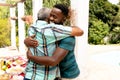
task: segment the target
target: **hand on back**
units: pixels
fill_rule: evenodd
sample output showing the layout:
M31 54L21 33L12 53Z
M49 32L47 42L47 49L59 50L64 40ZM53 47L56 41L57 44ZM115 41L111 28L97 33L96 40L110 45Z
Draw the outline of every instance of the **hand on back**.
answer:
M38 45L38 41L34 39L35 35L31 35L33 36L27 37L24 41L25 45L28 47L37 47Z

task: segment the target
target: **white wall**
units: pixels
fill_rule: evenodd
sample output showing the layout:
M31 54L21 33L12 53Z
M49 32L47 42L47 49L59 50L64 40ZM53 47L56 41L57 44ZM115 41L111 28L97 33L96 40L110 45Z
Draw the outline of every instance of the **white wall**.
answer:
M38 11L42 8L43 4L43 0L32 0L33 8L33 21L34 23L37 19L37 15Z
M79 66L85 65L87 61L87 57L88 53L87 55L88 45L88 25L89 11L89 0L71 0L71 5L72 9L75 9L76 13L75 19L76 17L75 21L76 19L76 25L80 27L82 30L83 28L84 34L84 35L80 37L76 37L76 51L75 52L78 64L79 64Z
M12 47L16 47L16 33L15 20L10 19L12 20L10 20L11 26L11 45ZM15 17L15 12L16 8L15 7L11 7L10 10L10 17Z
M24 43L25 35L25 24L23 20L21 19L24 15L24 2L20 2L17 4L18 10L18 28L19 42L19 52L21 53L25 53L25 47Z

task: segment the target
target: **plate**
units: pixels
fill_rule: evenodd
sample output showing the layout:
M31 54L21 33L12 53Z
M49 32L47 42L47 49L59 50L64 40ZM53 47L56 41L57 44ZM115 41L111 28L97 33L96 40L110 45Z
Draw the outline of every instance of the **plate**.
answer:
M24 72L24 68L19 66L13 66L5 71L10 74L19 74L23 72Z
M1 70L0 71L0 75L6 74L5 73L5 71Z
M18 65L22 65L26 63L24 60L17 60L15 61L11 64Z

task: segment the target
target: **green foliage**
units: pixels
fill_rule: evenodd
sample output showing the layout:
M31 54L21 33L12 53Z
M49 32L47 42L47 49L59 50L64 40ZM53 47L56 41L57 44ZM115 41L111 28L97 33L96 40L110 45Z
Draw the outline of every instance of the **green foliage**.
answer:
M117 34L115 32L111 32L110 38L109 42L112 44L119 44L120 42L120 34L115 35Z
M109 43L112 44L119 44L120 42L120 5L118 5L119 11L115 17L114 18L112 23L112 27L110 32L108 36L109 38Z
M52 8L53 6L54 5L58 3L62 3L68 5L70 5L70 0L43 0L43 4L44 2L43 6L46 7Z
M7 19L2 20L4 19L0 19L0 35L1 33L0 38L0 47L2 47L10 45L10 26L9 25L11 24L9 24Z
M112 4L106 0L95 0L91 3L90 4L90 16L93 16L93 14L96 18L101 20L105 23L109 24L110 28L112 24L112 21L114 17L118 12L119 8L115 5Z
M20 37L16 36L16 46L19 47L19 38Z
M118 21L119 23L118 16L115 16L118 14L119 8L118 6L114 5L109 2L107 1L109 0L90 0L89 13L89 34L88 39L90 40L88 40L90 44L104 44L104 40L103 39L107 36L109 36L109 40L109 42L112 37L110 37L110 36L115 34L117 33L113 31L113 30L117 25L118 27ZM120 38L118 37L113 38L116 39L116 40L113 41L119 40L116 38ZM116 19L116 20L113 19L117 18ZM116 24L116 26L113 25ZM107 34L112 34L110 35ZM112 33L114 32L114 34Z
M114 17L113 24L112 26L120 26L120 5L117 7L119 7L119 11L117 15Z
M106 24L99 20L95 20L97 21L92 21L91 23L91 27L89 29L89 38L88 39L90 44L103 44L104 43L103 38L107 35L109 31L109 27L108 24Z
M16 2L16 0L7 0L5 1L9 4L15 4Z
M59 3L60 3L60 0L42 0L44 1L43 4L44 2L43 6L47 7L52 8L54 4Z
M25 14L28 15L32 15L32 0L26 0L25 3Z
M116 27L110 32L109 37L109 42L112 44L116 44L120 43L120 26L118 27Z
M8 16L9 12L9 8L7 7L0 6L0 19L8 18L9 14Z

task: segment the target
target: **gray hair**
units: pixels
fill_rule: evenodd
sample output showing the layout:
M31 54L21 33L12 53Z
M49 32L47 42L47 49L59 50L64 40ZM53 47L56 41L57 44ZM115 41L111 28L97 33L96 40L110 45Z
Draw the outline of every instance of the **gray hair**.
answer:
M43 7L45 8L41 8L38 13L37 16L39 21L40 20L44 20L48 18L50 14L51 10L52 9L47 8Z

